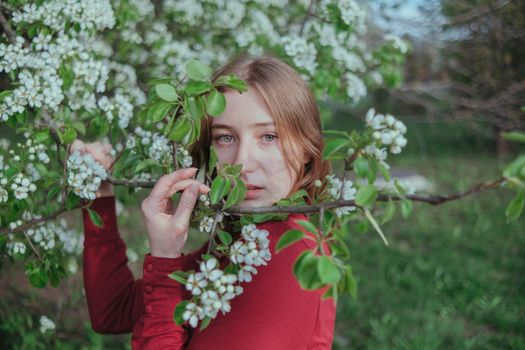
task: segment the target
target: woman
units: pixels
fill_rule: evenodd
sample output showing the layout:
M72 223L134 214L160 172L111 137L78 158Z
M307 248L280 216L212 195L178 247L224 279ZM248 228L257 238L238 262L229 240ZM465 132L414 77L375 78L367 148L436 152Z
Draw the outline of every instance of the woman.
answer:
M300 214L289 215L288 220L262 223L259 228L268 230L272 259L267 266L260 267L252 282L243 284L244 292L231 301L231 312L218 316L203 332L184 326L177 326L172 319L176 303L191 296L183 286L166 276L173 271L196 269L204 248L185 257L181 252L187 238L189 220L198 196L211 190L193 178L196 172L195 167L176 171L161 178L141 205L148 233L151 253L145 256L143 278L135 281L127 266L126 247L118 233L113 192L110 184L103 184L92 206L104 220L104 228L98 228L91 223L87 210L83 212L85 235L84 264L85 289L93 328L100 333L119 333L133 331L132 344L135 349L331 349L336 308L332 299L321 300L322 291L306 291L301 289L292 272L293 263L302 251L314 248L314 242L305 239L276 254L275 245L282 234L291 228L302 229L294 220L307 218ZM248 83L248 91L241 94L234 90L223 89L227 102L226 109L220 116L204 120L200 140L192 150L195 164L199 164L199 155L208 156L210 144L216 147L219 163L242 164L241 178L248 186L246 198L240 205L246 207L269 206L301 188L315 195L315 180L324 178L330 171L328 162L322 160L323 142L319 114L314 98L306 84L291 67L273 57L250 58L242 56L231 61L214 73L213 79L233 72ZM107 168L112 161L107 144L82 144L79 140L73 147L91 154ZM173 214L167 211L173 193L183 191L178 205Z

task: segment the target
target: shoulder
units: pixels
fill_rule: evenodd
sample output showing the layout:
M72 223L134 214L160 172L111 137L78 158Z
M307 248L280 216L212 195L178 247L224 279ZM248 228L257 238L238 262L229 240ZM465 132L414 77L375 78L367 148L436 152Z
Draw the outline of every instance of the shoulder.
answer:
M315 241L311 239L315 237L311 232L306 231L304 227L300 225L297 221L309 219L303 214L299 214L291 213L286 220L278 221L272 221L266 222L258 226L259 229L266 230L269 232L270 247L274 267L276 265L275 260L285 264L289 264L294 261L301 253L308 249L313 250L316 245ZM296 229L305 233L305 237L284 249L278 253L274 250L278 241L285 233L292 229Z
M307 231L303 226L298 223L298 221L308 221L308 218L304 214L300 213L291 213L286 220L278 221L270 221L262 224L257 228L268 230L272 240L278 239L283 236L286 232L292 229L296 229L301 231L305 234L305 238L299 241L311 248L315 246L315 243L310 239L315 237L313 233Z

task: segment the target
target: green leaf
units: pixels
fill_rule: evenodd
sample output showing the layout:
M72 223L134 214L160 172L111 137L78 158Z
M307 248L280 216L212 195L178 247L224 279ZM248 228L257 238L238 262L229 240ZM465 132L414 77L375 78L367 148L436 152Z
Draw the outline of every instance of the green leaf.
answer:
M340 238L343 234L339 233L334 235L336 242L331 242L329 243L330 247L330 251L336 256L340 256L345 259L349 259L350 257L350 252L344 240Z
M169 139L176 142L180 142L191 130L191 122L184 116L180 116L175 122L169 134Z
M515 197L513 199L509 204L507 208L505 213L507 220L509 223L518 219L523 211L525 203L525 190L522 189L517 192Z
M386 205L384 214L383 215L381 223L384 224L391 220L392 220L395 215L396 211L396 206L394 202L389 198L389 200Z
M98 213L95 210L88 208L88 212L90 219L94 225L100 228L103 228L104 226L103 220L102 219Z
M512 141L520 142L525 143L525 133L521 132L502 132L501 135L504 139Z
M378 168L381 174L384 178L386 182L389 182L390 180L390 172L383 163L378 163Z
M331 138L325 140L325 146L323 152L323 159L332 160L339 159L343 159L346 155L340 152L339 155L337 152L342 148L350 144L348 138Z
M184 285L187 283L188 273L183 271L175 271L168 275L168 277L178 282L183 285Z
M296 223L300 225L308 231L312 233L317 234L317 229L315 225L309 221L303 220L295 220Z
M308 250L305 250L299 255L294 264L293 268L293 272L295 276L298 276L299 270L301 266L302 262L305 257L313 254L312 251Z
M74 73L72 69L61 66L59 69L59 75L63 82L62 87L64 90L68 90L71 87L74 80Z
M59 131L58 134L62 144L69 144L73 142L77 137L77 135L76 130L70 127L67 127L64 132Z
M360 187L357 192L356 195L355 201L357 205L362 206L366 206L374 202L378 195L378 191L376 187L373 185L365 185L367 186Z
M203 98L199 96L199 97L188 96L185 100L185 109L195 121L200 121L205 115L205 109L204 102Z
M330 298L334 298L334 291L338 290L332 286L330 286L325 293L324 292L321 298L323 299L321 300L326 300Z
M158 101L150 107L147 113L147 117L150 122L156 122L154 123L161 121L168 113L172 106L173 105L169 103L164 101Z
M309 197L309 195L307 191L303 189L297 191L290 196L290 200L292 201L301 200L305 201L303 197Z
M137 164L137 165L135 168L134 172L137 173L151 166L158 165L157 161L152 159L146 159Z
M16 174L18 173L18 168L11 166L4 173L6 178L10 178Z
M48 276L44 268L42 267L36 267L32 265L34 264L28 264L26 267L26 274L28 277L30 283L33 287L38 288L44 288L46 285L48 280Z
M346 265L345 267L344 280L343 278L344 284L344 291L350 293L355 300L357 297L357 284L355 278L353 274L352 268L350 265Z
M176 324L180 326L180 325L184 324L185 321L184 321L183 317L182 317L185 311L186 305L190 302L186 300L183 301L179 302L176 306L176 307L174 311L174 320Z
M334 284L338 283L342 276L340 271L338 267L332 262L328 256L320 256L317 260L317 270L322 282L326 284Z
M221 176L218 176L213 180L210 193L210 201L212 205L217 204L226 194L230 188L230 180Z
M323 283L319 275L317 265L318 256L310 255L306 255L301 261L300 265L297 269L297 274L296 276L298 280L300 285L303 289L312 290L317 289L323 286Z
M208 166L208 170L207 174L210 175L211 175L217 164L218 160L218 156L214 146L210 146L210 152Z
M227 74L229 75L219 77L214 83L214 86L226 86L236 90L240 92L244 92L247 91L247 85L245 81L239 78L234 74Z
M301 230L295 229L290 229L283 234L279 240L276 245L275 251L278 253L283 249L297 242L302 239L306 235Z
M367 208L364 208L364 212L366 217L368 220L372 225L376 231L380 236L385 244L386 245L388 245L388 242L385 236L380 227L371 213Z
M51 201L52 199L56 197L56 196L61 190L61 186L53 186L49 191L47 195L47 201Z
M80 122L73 122L72 124L73 128L75 128L80 134L85 135L86 131L86 127L85 127L84 123Z
M202 331L208 327L211 321L211 318L209 317L205 317L201 322L201 324L199 330L200 331Z
M80 197L79 197L72 192L69 192L66 199L66 208L69 209L73 209L77 207L80 202Z
M243 185L240 180L235 179L234 182L233 187L228 196L224 206L224 209L230 208L232 206L240 202L243 198L241 198L242 188Z
M185 65L185 70L190 79L197 80L204 80L208 79L211 75L212 73L212 69L206 65L196 60L192 59L192 60L187 61Z
M413 204L412 201L406 199L402 199L404 200L401 200L401 213L403 218L407 219L411 214L413 208Z
M163 83L164 84L159 84L155 86L155 90L158 96L162 99L168 102L172 102L176 101L178 97L177 93L175 89L172 85Z
M35 138L39 143L43 143L49 140L50 138L50 134L49 129L44 129L35 133Z
M370 169L368 161L365 157L360 156L354 161L353 166L354 164L354 170L357 176L364 178L368 177L368 172L369 174Z
M192 80L185 86L184 91L191 95L200 95L205 93L209 91L212 87L210 82L208 81L202 81Z
M504 177L509 178L515 176L519 177L522 170L523 169L525 169L525 155L519 157L510 164L506 166L503 172Z
M226 104L226 100L224 94L216 90L213 90L208 96L206 104L206 109L208 114L212 116L217 116L221 114L225 110Z
M231 234L227 232L220 229L217 229L217 231L219 238L224 245L229 246L232 242L233 239L232 238Z

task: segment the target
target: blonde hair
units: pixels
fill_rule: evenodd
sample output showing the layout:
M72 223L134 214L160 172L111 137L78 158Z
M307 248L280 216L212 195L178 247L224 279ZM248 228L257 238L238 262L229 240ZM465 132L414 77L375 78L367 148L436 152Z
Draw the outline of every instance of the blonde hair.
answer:
M322 154L324 145L319 110L314 97L306 83L293 68L274 56L266 55L259 57L252 57L245 55L240 55L230 60L214 72L212 79L212 83L220 76L233 73L246 82L249 88L254 88L265 103L276 125L282 148L287 151L282 154L297 175L295 183L292 187L289 195L300 189L306 190L311 197L315 197L319 190L314 184L317 179L322 181L331 171L329 162L322 159ZM208 163L211 140L211 118L206 118L202 120L200 139L191 147L191 153L197 166L203 161ZM227 89L221 88L223 92Z

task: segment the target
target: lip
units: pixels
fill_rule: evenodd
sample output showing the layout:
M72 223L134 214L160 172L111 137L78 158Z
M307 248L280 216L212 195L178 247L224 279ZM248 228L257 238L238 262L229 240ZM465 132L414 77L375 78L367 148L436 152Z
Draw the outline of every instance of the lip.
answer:
M264 189L258 186L250 184L247 184L247 191L245 197L245 199L253 199L259 196L259 195Z

